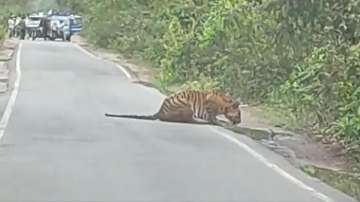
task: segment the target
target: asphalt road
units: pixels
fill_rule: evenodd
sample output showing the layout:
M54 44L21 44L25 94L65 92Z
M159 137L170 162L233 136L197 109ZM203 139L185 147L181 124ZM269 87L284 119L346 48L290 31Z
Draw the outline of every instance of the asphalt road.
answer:
M293 168L280 157L262 147L246 137L235 135L236 139L230 139L234 134L220 128L207 126L164 122L105 118L104 112L148 114L156 112L164 96L155 90L131 83L125 75L113 64L89 56L70 43L56 42L34 42L24 41L20 59L22 76L18 95L8 124L0 144L0 201L275 201L351 201L351 199L339 192L305 175Z

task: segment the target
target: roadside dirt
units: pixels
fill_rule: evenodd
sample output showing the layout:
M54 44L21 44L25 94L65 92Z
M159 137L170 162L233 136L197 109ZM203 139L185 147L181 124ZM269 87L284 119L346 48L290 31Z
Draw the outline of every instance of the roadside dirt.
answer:
M312 165L317 167L330 169L333 170L340 170L347 169L349 163L344 149L341 145L322 140L322 137L314 135L309 132L302 131L300 132L293 132L274 126L280 124L275 121L273 121L267 117L261 115L262 110L257 107L249 107L242 110L244 118L244 125L251 128L252 127L269 128L273 130L275 134L271 142L263 140L262 143L283 156L287 158L298 167L308 165Z
M262 109L258 107L253 107L249 106L242 109L243 124L242 122L239 127L227 128L236 132L244 133L262 144L286 158L296 167L300 167L308 165L335 170L342 170L348 167L348 162L343 149L340 145L334 144L324 144L321 140L307 134L300 133L296 133L274 126L279 124L267 117L263 116ZM72 38L72 42L79 45L100 58L106 59L125 67L133 76L133 82L141 83L145 85L153 87L153 85L151 84L158 72L156 69L147 67L146 65L124 58L120 55L112 51L95 47L87 42L82 38L79 36Z

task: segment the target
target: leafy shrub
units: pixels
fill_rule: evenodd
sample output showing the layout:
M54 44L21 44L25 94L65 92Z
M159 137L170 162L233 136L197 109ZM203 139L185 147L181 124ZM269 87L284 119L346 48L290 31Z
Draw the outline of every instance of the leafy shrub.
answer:
M0 42L2 41L7 33L7 21L10 14L19 15L19 14L22 15L26 13L27 13L31 6L30 6L32 2L27 0L0 0Z
M203 90L207 91L214 90L219 90L220 88L220 83L217 81L210 78L204 76L200 76L200 77L198 80L190 81L185 82L181 87L181 89L185 90L189 89L194 90Z

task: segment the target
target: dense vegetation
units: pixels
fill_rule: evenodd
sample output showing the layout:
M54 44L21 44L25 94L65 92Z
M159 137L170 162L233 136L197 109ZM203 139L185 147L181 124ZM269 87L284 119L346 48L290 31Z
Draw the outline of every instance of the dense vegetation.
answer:
M69 7L83 14L85 22L84 36L90 41L99 46L116 50L128 56L140 56L161 70L158 80L165 86L177 83L191 82L201 86L217 87L227 89L247 103L270 103L274 105L289 108L296 117L307 120L307 124L316 124L323 133L332 134L354 144L360 144L360 0L198 0L111 0L107 1L89 0L57 0L58 7Z
M24 11L24 9L28 3L26 0L0 0L0 44L7 32L7 20L11 13L19 13L22 11Z

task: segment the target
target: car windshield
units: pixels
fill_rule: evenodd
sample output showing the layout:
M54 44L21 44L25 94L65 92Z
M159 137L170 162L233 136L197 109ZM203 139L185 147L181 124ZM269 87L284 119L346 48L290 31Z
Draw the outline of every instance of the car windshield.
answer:
M30 17L29 19L32 21L40 21L42 19L38 17Z

